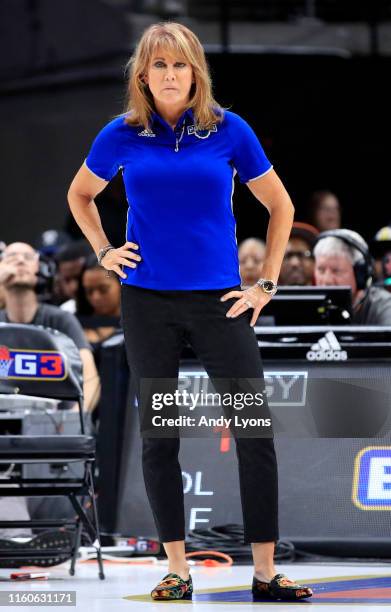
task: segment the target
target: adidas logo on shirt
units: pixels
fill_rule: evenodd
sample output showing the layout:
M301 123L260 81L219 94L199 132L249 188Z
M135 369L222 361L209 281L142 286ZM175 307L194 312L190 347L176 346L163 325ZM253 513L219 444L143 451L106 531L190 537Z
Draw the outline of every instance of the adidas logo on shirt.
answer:
M150 129L144 129L143 131L139 132L138 133L139 136L150 137L156 137L156 134Z
M311 349L306 353L306 358L311 361L343 361L347 360L347 352L342 349L333 331L328 331L324 337L320 338L318 342L312 345Z

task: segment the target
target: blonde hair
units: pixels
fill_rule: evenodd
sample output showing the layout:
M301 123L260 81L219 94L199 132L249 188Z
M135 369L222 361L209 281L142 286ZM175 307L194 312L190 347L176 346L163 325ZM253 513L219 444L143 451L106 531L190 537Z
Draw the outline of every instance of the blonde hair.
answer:
M126 65L126 71L128 75L125 123L132 125L143 125L146 129L150 127L151 115L154 111L153 97L147 85L142 81L142 77L147 71L154 52L159 47L171 53L185 58L192 68L195 83L191 87L188 102L184 110L192 108L197 129L210 129L214 123L222 121L224 116L224 109L214 99L212 93L212 84L208 66L203 48L198 38L192 31L182 24L173 22L161 22L150 26L145 30L134 52Z

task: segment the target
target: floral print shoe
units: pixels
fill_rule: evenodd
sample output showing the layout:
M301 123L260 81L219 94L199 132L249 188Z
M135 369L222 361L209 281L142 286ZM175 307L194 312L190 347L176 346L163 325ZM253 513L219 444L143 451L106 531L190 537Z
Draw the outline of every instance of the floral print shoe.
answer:
M157 600L168 600L189 599L192 597L193 589L192 579L190 575L187 581L183 580L180 576L175 573L169 573L163 577L163 578L152 591L151 594L152 599Z
M297 600L310 597L312 596L313 592L311 588L301 585L290 579L284 574L279 573L274 576L270 582L265 582L258 580L254 575L252 586L252 593L254 597L260 597L264 596L275 599L286 600Z

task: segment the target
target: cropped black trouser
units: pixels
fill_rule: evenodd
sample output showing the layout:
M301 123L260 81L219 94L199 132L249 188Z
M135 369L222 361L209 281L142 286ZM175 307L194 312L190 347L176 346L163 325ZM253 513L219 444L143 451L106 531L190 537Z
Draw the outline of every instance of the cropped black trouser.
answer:
M220 297L232 290L240 290L240 286L209 290L158 290L142 288L130 285L122 285L122 318L128 362L137 390L142 379L162 378L178 379L179 363L184 338L189 342L210 379L232 377L259 378L263 381L263 369L254 329L250 325L253 309L248 310L234 318L225 317L226 313L236 301L235 297L221 302ZM265 437L235 437L236 453L238 458L240 489L244 529L244 539L246 543L278 540L278 488L277 467L273 436ZM178 459L180 437L142 437L142 464L146 489L160 541L165 542L185 539L184 500L181 469Z

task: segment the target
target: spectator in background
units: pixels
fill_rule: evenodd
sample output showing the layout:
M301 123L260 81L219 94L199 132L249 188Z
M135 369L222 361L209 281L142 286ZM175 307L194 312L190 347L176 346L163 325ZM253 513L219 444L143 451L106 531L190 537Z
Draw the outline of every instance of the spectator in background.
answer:
M60 230L54 229L47 229L40 234L35 242L35 246L40 253L50 258L54 258L57 253L60 249L66 245L70 244L72 241L71 237L65 232Z
M309 223L316 227L319 231L323 231L341 228L341 207L337 196L332 192L328 190L320 190L312 193L309 199L307 210L307 216Z
M5 308L0 311L0 322L8 322L47 326L56 329L70 337L75 343L79 350L83 368L84 408L88 411L92 411L95 407L100 395L100 383L90 346L85 338L80 324L72 314L64 311L53 305L39 303L36 292L37 276L39 269L39 254L28 244L21 242L15 242L7 246L4 251L0 263L0 284L4 286Z
M279 285L294 285L305 286L314 284L313 274L314 272L314 262L312 252L317 236L319 233L317 229L309 224L300 222L294 222L281 267L279 281Z
M76 300L77 310L77 315L92 315L101 317L120 318L120 283L117 275L113 273L107 274L106 270L98 264L95 254L88 257L81 274L79 288ZM116 332L117 327L113 326L111 321L111 324L93 328L86 327L87 323L83 325L85 334L87 339L93 346L101 343Z
M0 281L0 309L4 308L5 304L5 298L4 287L2 283ZM0 240L0 259L1 261L2 254L6 246L5 242L4 242Z
M387 291L391 291L391 224L381 228L376 233L371 244L371 251L374 256L375 260L374 266L377 285L384 287Z
M319 235L319 240L314 248L315 266L315 277L316 285L323 286L350 286L352 290L353 313L351 322L355 324L374 325L391 325L391 295L382 288L371 286L372 276L370 258L368 246L360 234L351 230L340 229L340 237ZM360 245L361 249L356 248L343 239L342 236L346 236ZM363 252L368 254L364 257Z
M57 275L55 285L55 293L54 298L56 304L61 304L62 309L74 314L76 310L76 304L75 300L80 282L80 275L88 255L92 253L92 249L86 240L80 240L65 245L59 249L55 257L57 265Z
M262 269L265 253L265 241L252 237L241 242L238 251L239 263L240 265L241 287L253 286L261 276Z

